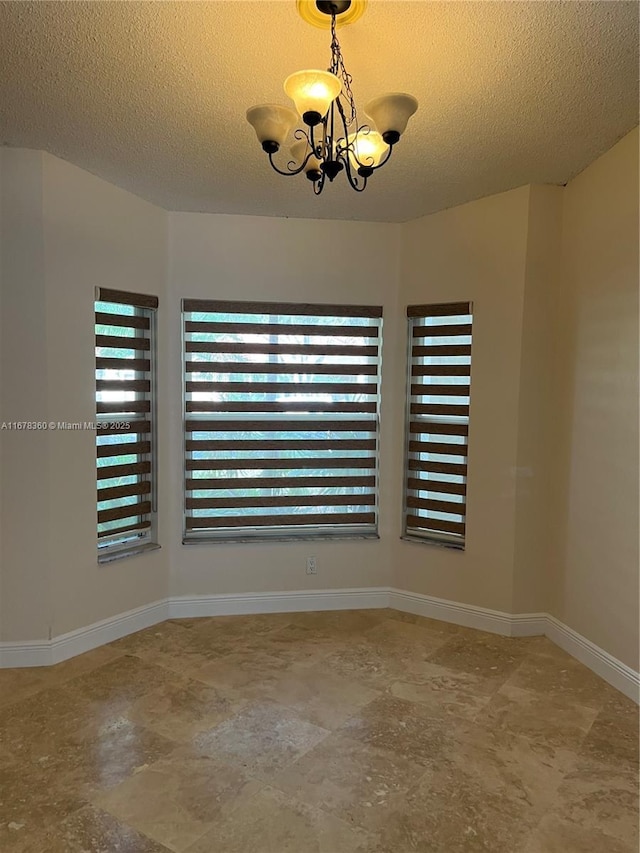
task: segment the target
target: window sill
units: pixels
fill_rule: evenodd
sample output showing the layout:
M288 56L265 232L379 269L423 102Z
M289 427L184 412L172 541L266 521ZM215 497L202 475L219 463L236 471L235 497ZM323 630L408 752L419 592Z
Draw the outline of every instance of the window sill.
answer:
M262 544L273 543L277 544L288 543L296 543L312 541L330 541L380 540L379 533L344 533L342 534L311 534L300 536L251 536L183 538L182 544L187 546L221 544L227 545L246 544Z
M141 545L136 545L129 548L98 555L98 564L100 565L109 563L123 559L134 557L147 552L159 550L162 547L156 543L145 543Z
M430 546L465 552L465 543L457 543L434 539L430 539L414 536L404 535L400 537L400 539L409 543Z

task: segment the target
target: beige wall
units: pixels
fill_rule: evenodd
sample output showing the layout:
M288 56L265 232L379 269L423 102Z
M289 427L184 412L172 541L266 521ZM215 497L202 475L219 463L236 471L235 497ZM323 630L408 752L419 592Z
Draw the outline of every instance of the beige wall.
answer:
M396 306L400 225L178 213L169 215L170 349L172 403L171 420L171 480L176 486L171 492L171 593L177 595L387 586L391 581L391 557L395 546L395 503L387 485L393 478L393 398L386 393L396 382L398 330ZM380 472L381 478L380 541L359 540L334 542L181 545L182 456L180 396L180 299L184 297L368 304L383 305L383 380ZM306 576L306 556L317 556L318 575Z
M401 294L401 311L409 304L472 300L474 304L468 476L466 550L458 551L421 543L397 542L395 585L407 590L504 611L511 610L513 577L520 358L530 188L525 187L435 214L403 226ZM401 447L397 460L396 479L401 478ZM399 498L396 502L397 536L400 532ZM396 417L400 422L404 408L398 407Z
M555 493L550 453L553 447L555 424L552 389L555 367L555 306L560 278L563 187L530 186L526 257L517 420L518 429L515 483L515 529L512 612L546 612L549 607L549 588L553 567L554 543L551 535L556 525L553 506Z
M558 520L560 536L553 590L552 611L558 618L633 668L638 669L638 204L638 133L637 128L566 186L564 197L562 278L557 307L558 335L555 432L557 484L563 512Z
M20 151L3 148L0 152L2 179L0 202L0 244L2 248L2 288L0 297L0 422L30 421L45 417L48 375L45 346L47 337L42 195L43 191L43 154L35 151ZM49 550L46 532L49 520L49 475L50 451L47 433L4 430L1 435L0 476L0 640L47 638L51 629L52 613Z
M3 252L5 260L2 301L2 420L86 422L95 420L93 303L95 285L159 294L163 303L166 284L166 217L164 212L61 160L41 152L3 150ZM2 629L4 640L46 639L167 596L169 548L128 560L98 566L96 558L95 529L95 434L91 431L45 431L3 432L1 485L2 491ZM164 432L166 395L162 394L159 440L162 466L166 471L166 436ZM161 530L167 531L166 497L161 504ZM160 365L160 382L165 384L166 358L163 353Z

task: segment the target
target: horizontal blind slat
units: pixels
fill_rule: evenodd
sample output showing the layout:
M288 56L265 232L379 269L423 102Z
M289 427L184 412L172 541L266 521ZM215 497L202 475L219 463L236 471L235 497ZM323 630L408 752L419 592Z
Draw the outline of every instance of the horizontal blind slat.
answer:
M206 490L241 490L276 488L296 489L313 487L332 488L365 487L374 488L376 483L376 476L327 476L297 477L270 477L248 478L244 477L206 478L187 478L186 483L187 491Z
M445 455L460 456L467 456L467 445L450 444L435 442L423 442L409 440L409 448L410 452L421 453L437 453Z
M349 317L378 318L382 316L382 306L354 305L343 305L275 302L250 302L222 300L183 299L183 312L188 313L198 312L246 315L250 314L267 315Z
M151 389L151 381L148 379L96 379L96 391L101 392L132 393L149 393Z
M216 497L196 498L187 497L186 502L187 509L209 509L265 507L286 507L305 506L309 507L342 506L366 506L374 504L375 496L370 494L326 495L309 495L237 497L214 498Z
M107 444L97 446L97 457L102 458L134 454L141 455L150 453L151 444L148 440L141 442L136 442L117 444Z
M185 442L187 451L216 451L251 450L256 451L267 450L271 451L278 450L354 450L358 451L375 450L376 446L376 439L352 439L276 440L246 440L242 439L226 440L199 440L189 439ZM326 459L319 459L320 464L324 463ZM239 467L240 460L234 460Z
M423 326L425 325L414 326L412 334L414 338L426 338L436 336L447 336L451 337L460 336L470 336L472 332L472 324L441 324L443 325Z
M463 536L465 531L465 524L461 523L431 519L414 515L407 513L406 518L407 528L409 531L413 529L425 532L444 532L456 534Z
M151 511L151 505L149 501L145 501L105 510L98 510L98 523L100 524L115 520L137 516L141 516L148 515Z
M461 495L466 495L466 484L443 480L423 479L412 477L407 477L407 490L423 492L436 492Z
M451 396L468 397L470 392L470 385L445 385L411 384L411 396Z
M214 459L197 459L187 458L186 463L186 470L254 470L258 469L269 470L281 469L285 470L334 469L376 469L376 461L373 456L367 457L336 457L320 459L316 457L307 458L277 459L270 458Z
M461 436L468 436L468 425L464 423L445 423L422 421L412 421L410 424L410 433L415 434L437 434Z
M287 323L248 323L236 322L198 321L186 320L185 325L185 333L190 334L250 334L288 336L311 336L361 338L379 338L379 329L377 325L348 326L334 325L319 325Z
M147 475L151 473L151 462L148 460L142 462L118 464L114 465L101 466L97 468L97 479L100 480L110 479L118 477L137 475Z
M452 364L429 364L427 365L412 365L411 373L412 377L423 376L470 376L471 370L470 365Z
M471 346L467 344L456 345L443 344L439 345L414 345L412 348L412 358L427 357L464 356L468 357L471 353Z
M102 422L101 427L97 432L97 437L115 435L149 434L152 430L150 421L134 420L129 420L129 428L123 428L118 425L122 421L116 421L115 425L111 425L106 421Z
M284 344L272 344L212 342L186 341L186 351L192 353L201 353L238 355L242 354L251 355L265 354L292 355L358 357L376 357L378 350L378 346L348 345Z
M411 403L410 408L410 414L415 415L457 416L462 417L468 417L469 413L469 405L441 404L427 404Z
M371 419L355 420L333 420L329 421L315 420L302 421L296 420L256 420L247 418L246 420L226 420L222 419L212 420L206 419L200 420L194 419L185 421L185 432L210 432L214 431L231 432L237 431L242 432L252 431L267 432L277 431L281 433L294 432L325 432L329 431L342 432L375 432L377 428L377 422Z
M149 481L142 481L126 485L110 487L106 487L98 490L98 502L99 502L137 495L149 494L151 490L151 485Z
M284 515L224 517L187 517L186 522L187 529L226 528L277 526L285 527L290 526L346 525L350 526L369 525L375 525L375 513L336 513L314 514Z
M466 464L447 462L440 462L428 460L409 459L408 465L408 469L414 471L420 471L428 473L450 474L457 476L466 476L467 470Z
M186 413L193 413L212 414L216 412L232 413L303 412L363 413L375 413L377 409L375 402L319 401L259 401L255 402L195 401L186 402Z
M125 349L146 350L150 350L150 339L141 337L133 337L98 334L95 337L95 343L96 347L105 347Z
M108 401L106 402L98 401L96 405L98 414L114 414L119 412L126 413L149 413L151 409L151 400L131 400L118 402Z
M123 315L100 312L96 312L95 320L96 325L105 325L146 330L150 329L150 318L146 316L132 315Z
M422 498L411 496L407 496L407 506L413 509L419 509L430 510L445 513L465 516L465 506L464 502L459 503L446 501Z
M147 294L132 293L113 289L98 287L98 301L107 302L149 309L150 310L157 309L158 305L158 297Z
M129 532L141 531L149 529L151 526L150 520L146 519L138 522L138 523L127 525L121 527L111 528L106 531L98 531L98 537L99 539Z
M284 374L293 375L315 374L336 375L377 375L377 366L373 364L298 364L259 362L255 363L239 362L187 361L184 366L187 373L211 373L215 374L226 373L270 375Z
M122 358L112 358L99 356L95 358L97 370L104 370L108 369L117 370L124 370L146 372L150 371L150 359L140 359L134 358L130 359Z
M378 395L378 382L356 383L332 383L328 382L316 383L264 382L243 381L239 382L199 381L186 381L186 393L242 393L247 395L252 394L276 393L289 394L303 394Z
M412 318L447 316L457 316L471 314L472 303L468 302L453 302L451 303L444 303L429 305L416 305L407 307L407 317Z

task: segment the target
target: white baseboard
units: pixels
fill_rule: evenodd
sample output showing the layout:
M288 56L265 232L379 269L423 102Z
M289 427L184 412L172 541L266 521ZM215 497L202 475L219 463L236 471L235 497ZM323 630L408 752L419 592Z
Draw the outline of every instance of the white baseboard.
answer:
M389 588L361 588L348 589L293 591L176 597L169 599L169 618L209 617L214 616L270 613L385 608L389 606Z
M531 614L510 614L503 612L396 589L390 589L389 594L389 606L395 609L421 616L506 636L518 637L545 635L546 614L541 613Z
M186 618L249 614L353 609L390 608L509 637L522 637L544 635L637 703L640 702L640 674L553 617L544 613L512 614L392 588L375 588L273 592L175 597L156 602L56 637L51 640L0 643L0 668L35 667L55 664L170 618Z
M640 674L592 642L549 614L547 620L546 636L557 645L638 704L640 704Z

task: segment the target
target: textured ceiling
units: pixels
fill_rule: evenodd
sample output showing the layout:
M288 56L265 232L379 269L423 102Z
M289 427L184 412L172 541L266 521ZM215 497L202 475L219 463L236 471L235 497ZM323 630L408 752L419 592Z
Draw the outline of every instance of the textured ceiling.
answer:
M355 194L340 177L317 199L304 177L282 178L273 173L243 114L254 103L287 102L281 87L287 74L304 67L326 67L329 58L328 33L303 23L292 0L214 2L0 2L0 144L44 149L168 209L300 217L402 221L530 182L565 183L638 123L638 4L634 2L402 2L370 0L365 16L339 33L358 105L384 91L407 91L418 97L421 105L387 167L375 175L364 194Z

